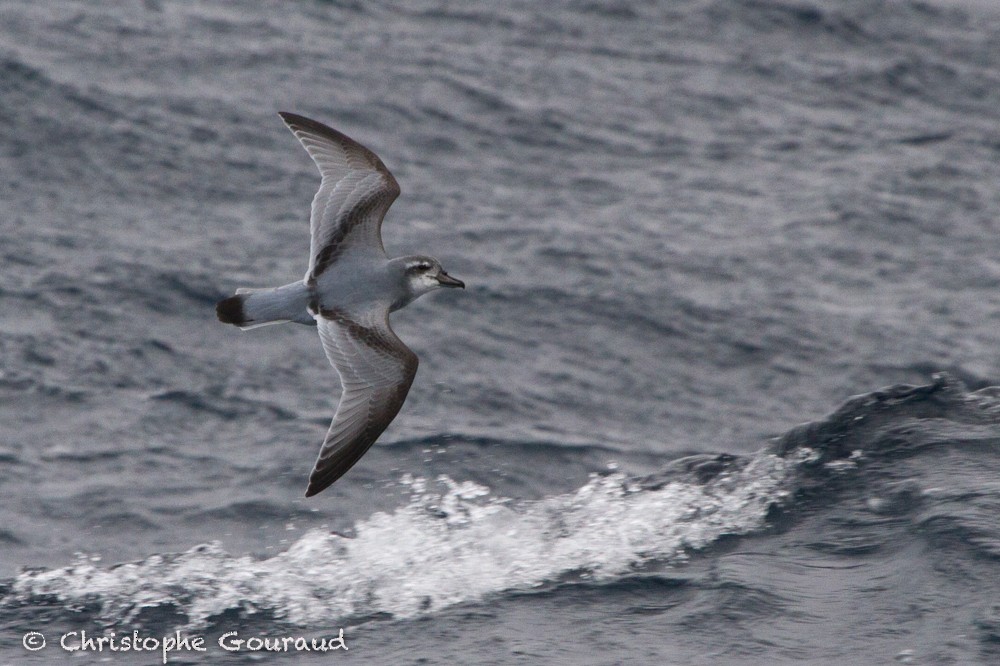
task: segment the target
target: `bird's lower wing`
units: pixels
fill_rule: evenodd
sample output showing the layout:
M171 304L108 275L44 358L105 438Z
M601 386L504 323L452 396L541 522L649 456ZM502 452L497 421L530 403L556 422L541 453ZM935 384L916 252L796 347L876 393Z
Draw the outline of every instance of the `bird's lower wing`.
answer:
M388 325L388 308L360 316L337 310L321 309L317 318L319 335L328 358L340 376L343 389L339 405L310 477L306 497L317 494L337 480L360 459L393 420L401 408L416 373L418 362L416 355L402 343Z

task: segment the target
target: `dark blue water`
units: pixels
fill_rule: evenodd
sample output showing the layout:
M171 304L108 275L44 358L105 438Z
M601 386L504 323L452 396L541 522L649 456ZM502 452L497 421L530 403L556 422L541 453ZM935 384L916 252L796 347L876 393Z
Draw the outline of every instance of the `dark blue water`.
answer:
M168 636L177 631L206 638L209 652L176 652L169 663L254 662L261 653L223 651L219 635L332 637L343 627L349 652L271 655L290 663L803 664L989 664L1000 658L1000 393L986 387L1000 383L1000 10L986 2L727 0L520 3L522 2L4 3L0 39L0 663L161 663L157 653L66 652L57 644L63 634ZM239 287L284 284L304 274L309 203L319 181L313 165L276 116L280 109L317 117L378 151L404 189L382 227L389 254L431 253L469 286L465 293L436 293L393 315L393 327L422 360L405 408L381 440L347 476L316 498L301 497L340 390L312 329L286 326L241 333L214 320L214 302ZM31 630L46 635L47 648L29 653L21 642Z

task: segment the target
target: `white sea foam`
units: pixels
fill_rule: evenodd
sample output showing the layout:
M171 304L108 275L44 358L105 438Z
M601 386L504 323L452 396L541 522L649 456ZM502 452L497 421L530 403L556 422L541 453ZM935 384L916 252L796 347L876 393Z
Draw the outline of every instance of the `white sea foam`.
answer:
M308 531L286 551L264 560L251 555L230 555L217 543L200 546L181 554L152 556L139 562L104 569L84 558L71 567L19 575L13 585L13 595L22 600L52 594L66 604L97 603L106 620L127 622L149 607L168 606L186 615L191 625L201 625L225 611L236 609L248 614L267 609L283 620L302 625L362 617L380 612L406 618L505 591L532 589L571 574L598 581L612 580L651 560L673 562L727 534L745 534L761 527L769 507L786 499L797 460L762 453L705 484L679 479L652 490L641 489L620 473L593 477L575 492L522 503L493 496L488 488L468 481L404 479L413 492L409 503L390 513L377 513L356 524L353 539L317 530Z

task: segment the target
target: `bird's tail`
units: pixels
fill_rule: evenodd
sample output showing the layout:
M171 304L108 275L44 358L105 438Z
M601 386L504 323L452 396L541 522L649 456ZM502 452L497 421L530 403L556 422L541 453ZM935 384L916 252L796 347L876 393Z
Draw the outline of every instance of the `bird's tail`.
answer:
M307 309L310 296L308 287L300 281L281 287L265 289L238 289L236 295L219 301L216 306L217 317L220 321L238 326L244 330L270 324L292 322L315 325L315 321Z

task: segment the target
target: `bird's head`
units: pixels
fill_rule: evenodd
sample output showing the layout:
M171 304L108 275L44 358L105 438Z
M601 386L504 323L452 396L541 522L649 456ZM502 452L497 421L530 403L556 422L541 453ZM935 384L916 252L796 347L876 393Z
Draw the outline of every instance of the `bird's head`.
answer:
M464 288L465 286L462 281L452 277L444 270L439 261L431 257L416 255L403 258L401 262L405 284L409 293L408 302L426 293L442 287L453 288Z

